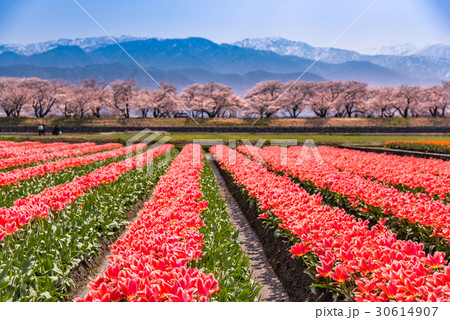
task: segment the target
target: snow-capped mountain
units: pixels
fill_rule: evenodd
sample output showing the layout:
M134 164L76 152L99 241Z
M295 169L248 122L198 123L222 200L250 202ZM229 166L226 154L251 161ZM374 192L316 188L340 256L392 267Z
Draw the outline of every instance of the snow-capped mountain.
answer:
M450 58L450 45L440 44L425 46L420 46L410 43L367 49L360 53L351 50L332 48L319 60L333 63L340 63L348 61L365 60L367 55L409 56L413 55L418 56L423 56L437 58ZM257 50L271 51L281 55L295 55L303 58L314 59L318 58L325 52L327 48L321 47L313 47L304 42L288 40L280 37L269 37L265 38L257 38L245 39L231 44L245 48Z
M343 62L359 60L361 55L355 51L332 48L327 51L327 48L315 47L311 46L304 42L297 41L293 41L278 37L269 37L267 38L262 38L244 39L244 40L232 43L232 44L243 48L267 51L271 51L281 55L292 55L308 59L312 59L314 60L320 57L321 61L332 63L343 63Z
M446 45L433 45L424 47L420 47L412 44L403 44L395 46L386 46L376 50L371 51L372 54L362 54L355 51L333 48L329 49L318 47L313 47L304 42L294 41L276 37L270 38L262 38L246 39L232 43L234 45L249 49L268 51L274 52L281 55L290 55L308 59L316 59L320 57L320 61L330 63L343 63L355 61L365 61L394 70L413 78L432 79L450 81L450 46Z
M84 50L84 51L89 52L105 46L113 44L115 42L107 36L102 37L94 37L70 39L61 39L50 41L28 44L0 44L0 53L8 51L13 52L17 54L28 56L49 51L58 47L59 46L77 46ZM125 42L137 40L144 40L149 38L143 37L135 37L123 35L124 36L113 37L119 42Z
M420 46L413 44L408 43L406 44L402 44L391 46L384 46L380 48L376 48L365 50L364 52L371 55L384 55L407 56L421 56L437 58L443 58L450 59L450 46L443 44L430 45L426 46Z
M423 56L427 56L437 58L443 58L450 59L450 47L449 45L441 44L436 44L438 45L434 45L428 46L419 51L414 54L416 55Z
M364 50L363 50L365 54L372 55L388 55L403 56L407 56L415 54L426 47L422 46L420 46L410 43L406 43L404 44L399 44L395 45L383 46L379 48L372 48Z

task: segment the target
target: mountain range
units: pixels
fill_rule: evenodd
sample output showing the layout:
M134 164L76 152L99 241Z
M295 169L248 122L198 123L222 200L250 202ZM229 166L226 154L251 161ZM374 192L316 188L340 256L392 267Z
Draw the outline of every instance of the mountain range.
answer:
M418 49L412 54L405 55L395 54L386 55L382 54L368 55L349 50L314 47L305 43L278 38L247 39L229 44L219 44L203 38L170 39L152 38L142 38L124 36L117 38L120 45L159 81L171 82L181 88L192 83L213 81L229 85L238 93L242 93L260 81L279 79L285 81L297 79L316 59L321 58L301 79L314 81L335 80L353 80L364 81L372 85L395 85L406 84L427 85L439 83L443 80L450 80L450 46L438 45ZM92 77L109 82L119 78L134 77L142 87L154 87L154 83L108 36L98 38L66 39L26 45L0 45L0 76L34 77L63 79L76 83L83 79Z
M364 61L388 68L405 75L413 79L420 79L431 82L436 79L443 80L450 80L450 46L446 45L432 45L424 47L418 47L411 44L383 47L378 50L380 52L391 53L389 54L361 54L355 51L331 48L327 52L327 48L313 47L304 42L292 41L277 37L274 38L246 39L232 44L245 48L275 52L281 55L291 55L309 59L316 59L320 57L320 61L331 63L342 63L352 61Z

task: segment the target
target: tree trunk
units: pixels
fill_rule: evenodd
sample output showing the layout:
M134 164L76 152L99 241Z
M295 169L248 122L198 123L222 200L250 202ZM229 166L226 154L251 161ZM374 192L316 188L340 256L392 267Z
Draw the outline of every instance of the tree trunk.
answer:
M392 107L399 113L401 117L406 118L408 117L409 106L404 109L394 106Z
M93 118L94 117L100 118L100 112L101 108L94 108L96 109L92 109Z
M350 119L355 112L354 109L355 105L353 103L351 104L347 104L345 107L348 118L349 117Z
M431 117L438 117L439 111L438 113L438 108L435 106L431 107L429 107L429 110Z
M328 111L327 109L323 109L319 110L314 110L314 112L318 117L322 118L326 118Z
M301 112L296 112L299 110L298 106L294 106L292 109L292 111L288 111L289 114L291 118L297 118Z

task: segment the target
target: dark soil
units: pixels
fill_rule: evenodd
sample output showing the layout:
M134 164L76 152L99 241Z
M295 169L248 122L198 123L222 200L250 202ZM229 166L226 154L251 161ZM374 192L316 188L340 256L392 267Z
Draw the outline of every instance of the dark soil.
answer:
M101 271L105 269L110 260L107 258L111 253L109 246L116 242L118 238L101 238L101 246L96 255L88 260L84 260L78 267L70 272L68 276L75 283L68 295L65 301L72 301L76 298L84 296L87 291L87 286L91 278L95 279ZM144 205L152 196L152 192L150 192L145 196L139 200L123 214L130 222L137 217L137 213L142 209ZM120 235L122 237L127 230L124 226L120 231Z
M255 232L259 240L262 245L268 261L277 275L289 297L289 301L316 302L325 302L332 301L332 295L327 293L314 294L309 287L313 284L312 280L305 272L305 267L300 260L292 259L289 250L290 246L281 237L276 237L273 231L265 227L261 219L257 219L258 213L250 207L247 197L243 195L239 188L228 173L221 169L216 161L214 164L227 184L229 190L232 194L251 227Z

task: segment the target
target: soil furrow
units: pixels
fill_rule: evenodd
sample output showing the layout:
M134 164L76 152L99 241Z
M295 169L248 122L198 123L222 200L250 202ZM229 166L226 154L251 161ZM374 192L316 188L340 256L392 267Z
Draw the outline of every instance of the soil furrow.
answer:
M246 252L250 262L252 270L252 276L254 280L259 281L263 287L259 293L260 301L289 301L289 298L282 285L265 257L263 248L256 235L246 220L236 201L230 193L224 180L220 174L215 164L211 154L207 154L207 158L210 164L216 179L220 192L227 204L227 210L230 216L232 222L236 229L240 229L238 239L241 243L242 249Z

